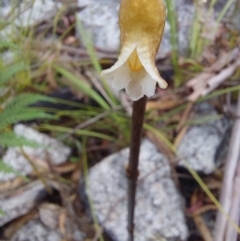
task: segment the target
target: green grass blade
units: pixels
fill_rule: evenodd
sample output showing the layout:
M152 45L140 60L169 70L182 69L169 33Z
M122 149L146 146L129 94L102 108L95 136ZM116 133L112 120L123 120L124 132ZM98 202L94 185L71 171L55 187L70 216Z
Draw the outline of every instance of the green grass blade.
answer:
M74 75L67 70L59 66L55 65L54 68L57 72L61 74L65 77L77 88L88 96L93 99L102 107L107 110L108 109L110 109L110 107L102 97L95 91L90 87L83 81L82 81Z
M206 96L201 97L196 101L198 102L202 102L215 97L220 96L224 94L231 93L229 92L239 91L240 89L240 85L236 85L238 86L235 86L219 90L212 93Z
M95 52L94 47L89 35L85 30L83 27L82 23L78 17L78 19L77 24L79 32L80 32L83 42L86 47L92 63L95 69L100 77L100 79L104 88L112 103L110 103L112 106L113 107L118 104L118 103L105 79L100 76L101 71L102 69L98 59Z
M42 125L39 127L40 129L54 131L67 133L68 132L73 132L75 134L82 136L87 136L99 138L104 139L111 141L114 141L115 139L114 137L108 136L108 135L93 131L85 130L79 130L77 129L75 130L71 128L59 126L55 126L46 124L44 125Z
M175 153L177 152L177 149L173 145L164 135L164 134L151 126L145 123L144 125L144 129L145 129L153 133L159 137L172 152Z
M223 18L231 6L235 1L236 0L228 0L224 7L219 15L217 19L217 22L221 22Z
M212 9L218 0L211 0L209 7L211 9Z
M190 53L191 57L195 57L196 56L199 43L199 39L201 31L201 24L199 20L200 18L200 7L198 3L196 3L194 4L195 8L195 13L194 20L191 31L190 49Z
M178 63L178 40L177 21L177 15L175 3L175 0L166 0L166 2L168 13L168 20L170 24L171 38L171 44L172 50L171 57L172 63L174 70L175 74L174 75L175 80L174 81L174 85L176 88L180 86L181 84L181 80L180 71Z
M89 187L88 174L88 166L87 157L86 146L86 142L85 137L82 143L82 148L78 151L82 153L82 158L84 179L86 188L86 193L90 209L91 214L93 219L94 225L97 231L99 231L101 227L100 227L97 216L95 211L93 201L92 203L91 192ZM99 236L99 240L102 241L104 241L104 239L101 232Z

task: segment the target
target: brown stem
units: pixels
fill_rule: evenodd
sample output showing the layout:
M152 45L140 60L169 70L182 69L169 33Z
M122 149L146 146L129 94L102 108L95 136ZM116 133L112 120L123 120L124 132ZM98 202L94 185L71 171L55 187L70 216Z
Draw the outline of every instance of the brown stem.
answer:
M134 217L136 190L138 174L139 153L140 149L141 142L142 130L144 119L145 110L147 99L146 95L145 96L138 100L133 102L132 124L131 131L130 155L129 159L129 163L127 168L128 188L128 223L129 241L134 241Z

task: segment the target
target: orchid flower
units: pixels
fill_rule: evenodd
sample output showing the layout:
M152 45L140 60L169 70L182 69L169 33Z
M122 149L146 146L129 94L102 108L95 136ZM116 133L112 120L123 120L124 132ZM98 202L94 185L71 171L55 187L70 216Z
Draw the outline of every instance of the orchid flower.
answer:
M155 94L156 83L158 83L161 88L165 89L168 85L160 75L155 65L155 60L157 52L158 51L164 29L166 13L165 6L163 0L122 0L119 12L119 21L121 41L121 51L116 63L109 69L102 71L101 75L107 79L112 81L112 87L118 90L125 88L127 93L134 102L144 96L150 97Z

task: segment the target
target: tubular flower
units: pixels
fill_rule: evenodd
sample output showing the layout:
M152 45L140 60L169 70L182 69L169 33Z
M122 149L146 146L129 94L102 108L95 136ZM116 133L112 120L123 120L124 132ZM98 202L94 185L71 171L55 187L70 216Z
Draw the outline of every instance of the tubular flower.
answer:
M157 82L161 88L165 89L168 86L164 79L160 76L155 64L155 59L162 37L163 31L164 31L166 12L163 0L122 0L119 12L119 21L121 41L121 51L116 63L109 69L102 71L102 76L112 80L112 87L118 90L125 88L127 93L134 102L145 95L149 97L155 93L156 83Z

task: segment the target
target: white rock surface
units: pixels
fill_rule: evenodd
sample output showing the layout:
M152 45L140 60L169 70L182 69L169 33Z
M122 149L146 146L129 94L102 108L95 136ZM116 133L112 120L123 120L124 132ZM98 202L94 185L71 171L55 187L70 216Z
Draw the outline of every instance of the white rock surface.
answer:
M17 124L14 128L14 132L19 135L27 138L27 139L35 141L44 147L40 148L23 147L24 152L33 160L38 160L43 163L48 161L54 165L59 165L65 163L70 153L70 148L64 145L60 142L50 137L22 124ZM6 153L2 158L3 162L11 166L15 170L25 175L29 174L33 171L32 167L26 159L22 154L19 148L9 148ZM9 181L17 176L13 173L6 173L0 172L0 182Z
M111 51L115 51L119 49L119 40L120 34L118 28L118 18L119 0L101 0L97 1L91 0L79 0L78 2L80 7L85 8L77 15L90 35L91 39L94 41L94 45L98 48L104 50Z
M19 27L29 27L39 23L45 20L48 21L52 17L59 11L62 6L62 4L53 0L35 0L11 1L1 0L0 5L0 18L4 19L7 16L13 11L12 16L17 16L12 23L8 25L5 29L1 30L0 35L3 38L7 39L9 35L13 35L16 37Z
M216 153L228 126L225 119L222 118L217 120L212 121L208 121L201 124L190 126L188 130L180 144L178 149L179 153L183 160L180 161L180 165L185 166L184 161L186 161L190 167L197 171L205 172L203 173L208 174L213 172L216 168L216 163L215 161ZM212 106L206 103L195 106L195 115L194 119L199 120L202 118L211 117L217 116L217 113Z
M37 203L42 198L46 195L46 191L44 186L41 181L36 181L29 184L22 188L18 188L18 192L14 192L13 195L5 195L1 194L0 197L0 209L5 213L2 215L0 215L0 226L1 226L18 217L27 214Z
M37 219L30 221L19 230L17 232L12 238L11 241L21 241L25 240L36 241L58 241L63 240L63 235L59 232L55 230L49 228L44 225Z
M144 140L141 147L139 172L140 170L139 182L137 190L137 198L135 220L135 235L137 241L158 240L163 236L168 240L186 240L188 233L184 218L184 208L182 200L171 178L170 167L166 158L158 152L155 146L149 140ZM88 191L94 206L97 217L104 228L114 241L127 241L127 201L126 197L127 183L125 170L129 153L128 148L106 158L92 168L91 169L88 178L89 187Z
M19 230L16 233L12 238L11 241L61 241L66 240L83 241L85 236L83 233L76 229L72 234L71 232L71 237L69 237L65 233L65 235L60 232L59 229L54 229L50 228L42 223L39 219L35 219L30 221Z

